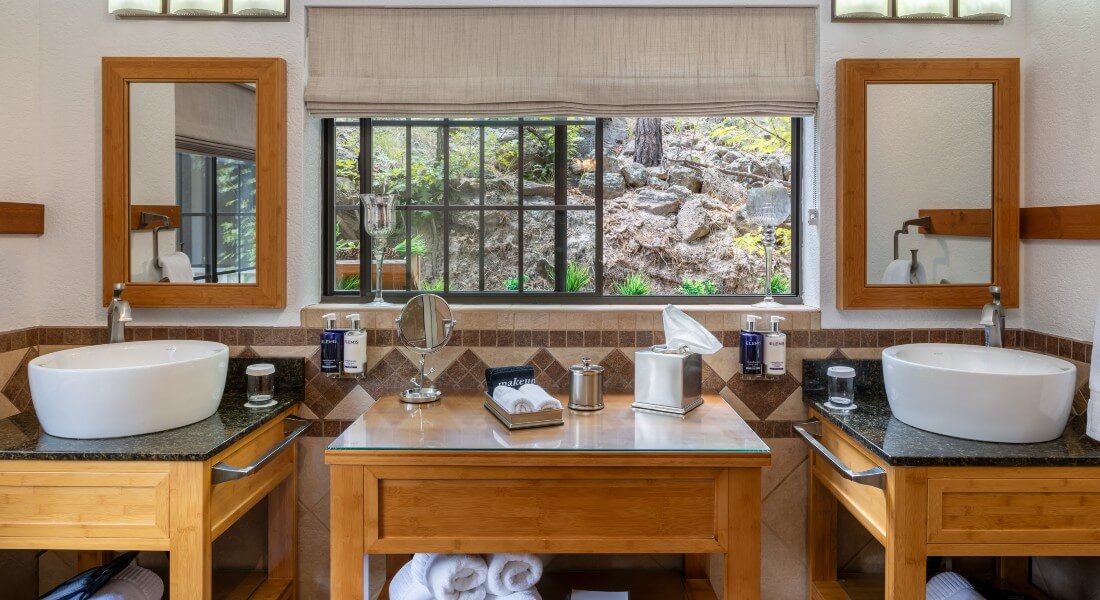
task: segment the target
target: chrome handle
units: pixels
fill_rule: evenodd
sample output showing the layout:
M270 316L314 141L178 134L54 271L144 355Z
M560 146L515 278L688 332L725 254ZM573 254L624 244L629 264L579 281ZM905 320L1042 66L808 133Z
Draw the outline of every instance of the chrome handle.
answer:
M212 484L215 485L248 477L260 470L293 444L295 440L306 432L311 425L310 421L291 416L283 420L284 426L293 425L294 429L287 434L285 438L252 463L244 467L234 467L223 462L218 463L212 467Z
M798 433L811 448L826 459L830 466L848 480L862 485L866 485L880 489L886 489L886 473L883 469L876 467L863 471L858 472L845 464L816 438L821 435L821 422L815 419L794 426L794 430Z

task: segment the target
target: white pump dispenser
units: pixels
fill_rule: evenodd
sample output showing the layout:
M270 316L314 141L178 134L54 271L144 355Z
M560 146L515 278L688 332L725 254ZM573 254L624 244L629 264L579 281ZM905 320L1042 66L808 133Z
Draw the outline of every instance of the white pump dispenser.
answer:
M346 317L349 322L349 329L343 334L343 372L349 374L360 374L364 372L367 356L366 332L360 327L360 314L351 314Z
M786 318L776 315L770 316L771 330L764 335L764 355L765 375L770 378L783 376L787 371L786 361L787 347L787 335L781 331L780 324Z

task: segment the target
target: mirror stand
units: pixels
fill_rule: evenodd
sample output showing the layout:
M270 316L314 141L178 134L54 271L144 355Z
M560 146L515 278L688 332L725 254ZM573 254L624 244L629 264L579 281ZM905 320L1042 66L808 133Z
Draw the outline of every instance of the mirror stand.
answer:
M399 316L395 321L398 339L419 355L419 375L411 380L415 387L404 390L400 395L401 402L412 404L425 404L438 401L442 395L441 391L428 383L427 377L434 373L434 369L426 370L426 359L428 355L444 347L450 340L457 322L451 315L450 307L444 299L434 294L423 294L410 299L403 308Z
M426 353L419 354L419 373L418 377L410 379L415 387L404 390L400 394L400 398L402 402L410 404L421 404L435 402L440 399L442 392L436 388L427 384L427 377L434 373L435 369L426 370Z

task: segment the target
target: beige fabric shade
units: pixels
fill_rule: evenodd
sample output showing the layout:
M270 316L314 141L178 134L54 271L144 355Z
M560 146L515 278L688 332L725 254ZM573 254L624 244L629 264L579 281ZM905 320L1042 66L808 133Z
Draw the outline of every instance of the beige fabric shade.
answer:
M176 143L177 149L254 161L256 144L256 94L254 89L244 84L206 82L202 83L175 83L176 129Z
M313 116L654 116L811 115L816 108L816 10L812 8L588 8L584 7L423 9L314 7L308 9L309 78L304 100Z

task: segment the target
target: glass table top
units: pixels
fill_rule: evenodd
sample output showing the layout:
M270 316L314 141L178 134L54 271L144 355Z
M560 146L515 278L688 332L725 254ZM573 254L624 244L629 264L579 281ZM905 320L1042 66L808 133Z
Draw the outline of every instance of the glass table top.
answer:
M499 451L741 453L769 453L770 449L719 395L706 395L703 404L685 416L653 412L632 408L633 395L607 395L604 399L606 408L597 412L562 411L565 425L510 431L483 406L488 397L483 393L446 393L441 401L430 405L405 405L393 396L384 397L362 415L329 446L329 450L420 451Z

